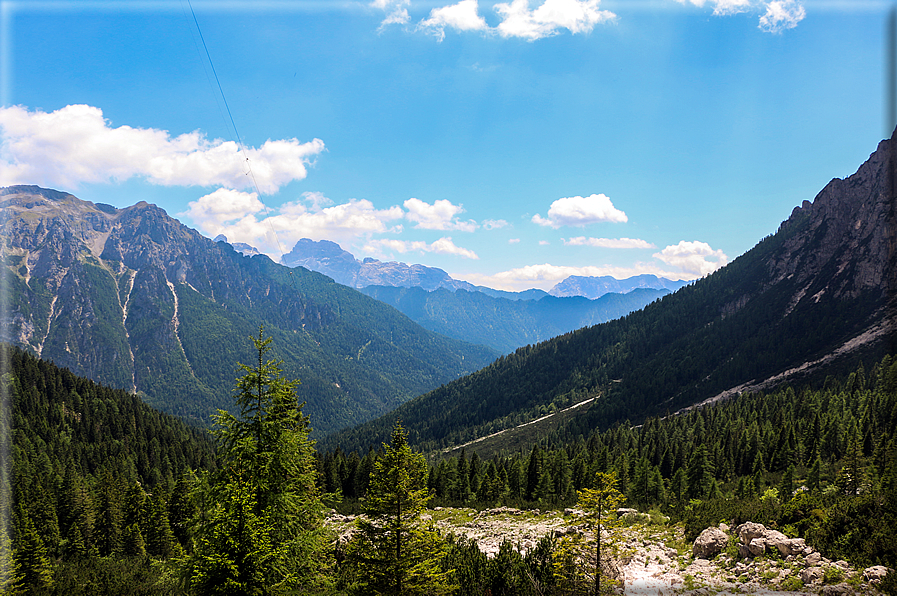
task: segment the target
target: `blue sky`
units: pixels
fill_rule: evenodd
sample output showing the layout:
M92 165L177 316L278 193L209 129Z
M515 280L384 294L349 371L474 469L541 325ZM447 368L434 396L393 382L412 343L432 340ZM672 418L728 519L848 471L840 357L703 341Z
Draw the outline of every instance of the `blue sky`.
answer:
M354 254L445 268L453 277L502 289L549 288L570 274L627 276L645 272L690 280L732 260L772 232L803 199L811 200L831 178L851 175L885 136L884 38L889 2L857 0L374 0L209 1L187 0L0 1L0 184L36 184L70 192L83 199L125 207L144 199L205 234L254 244L277 260L301 237L335 240Z

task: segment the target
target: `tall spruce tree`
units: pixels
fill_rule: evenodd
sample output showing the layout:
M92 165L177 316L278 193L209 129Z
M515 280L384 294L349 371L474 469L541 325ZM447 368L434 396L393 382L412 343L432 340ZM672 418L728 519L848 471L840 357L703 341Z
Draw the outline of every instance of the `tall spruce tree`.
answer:
M357 525L359 530L347 550L347 574L352 590L365 595L388 595L401 596L422 594L431 595L451 592L450 572L440 569L440 563L445 554L441 540L431 523L421 519L421 514L430 496L426 483L428 469L424 456L411 450L403 427L397 422L393 429L391 442L374 464L364 504L366 519L359 519Z
M279 362L268 358L271 341L260 328L258 337L252 339L259 358L254 366L240 365L244 373L236 383L236 401L240 411L239 417L222 410L214 417L220 468L217 474L198 486L196 497L202 503L196 525L196 543L185 570L190 587L197 593L221 592L223 585L232 587L223 593L253 593L266 594L298 590L307 592L323 582L325 537L323 526L323 505L316 484L314 445L308 438L308 417L303 415L295 391L296 381L284 380Z

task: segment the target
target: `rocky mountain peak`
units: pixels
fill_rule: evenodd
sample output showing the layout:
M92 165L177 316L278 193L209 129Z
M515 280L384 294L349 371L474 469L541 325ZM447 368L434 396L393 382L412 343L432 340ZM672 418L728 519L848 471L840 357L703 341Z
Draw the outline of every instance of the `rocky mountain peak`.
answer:
M384 262L368 257L359 262L352 254L344 250L336 243L328 240L314 241L305 237L298 241L292 250L282 258L282 263L291 267L301 266L328 276L339 283L355 288L362 288L370 286L419 287L428 290L443 288L454 290L461 288L471 290L475 289L471 284L451 278L444 270L417 264L409 265L405 263L392 261Z
M893 139L881 141L877 149L856 173L844 179L835 178L820 191L812 203L804 201L781 226L779 232L788 235L779 253L772 258L768 265L773 285L786 280L796 282L798 287L792 303L808 298L818 301L827 295L836 298L854 298L867 289L887 292L891 295L897 286L893 264L897 245L897 221L895 214Z

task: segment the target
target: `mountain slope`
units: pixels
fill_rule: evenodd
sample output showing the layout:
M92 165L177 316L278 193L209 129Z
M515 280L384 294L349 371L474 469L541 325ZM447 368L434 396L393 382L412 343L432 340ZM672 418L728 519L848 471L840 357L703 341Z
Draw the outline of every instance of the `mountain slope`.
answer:
M429 292L419 288L400 288L381 286L368 286L358 291L393 306L427 329L451 337L489 346L503 353L508 353L521 346L542 341L578 328L611 320L639 309L670 292L666 290L638 289L626 294L608 293L593 301L580 296L564 297L547 296L537 300L513 300L491 297L481 292L439 289Z
M319 434L357 423L387 411L407 399L483 366L495 356L491 350L445 338L424 330L397 311L316 273L279 266L264 256L245 257L225 243L215 243L168 216L163 210L143 202L124 209L90 203L65 193L33 187L0 188L0 203L7 218L2 221L5 323L2 338L93 380L142 393L150 404L170 413L206 420L209 413L230 405L237 363L251 359L248 338L262 325L274 337L277 357L284 359L285 375L303 380L299 392Z
M755 386L779 375L778 381L814 371L813 363L835 366L863 355L872 355L895 349L894 319L897 278L893 140L881 142L876 152L849 179L833 179L810 204L806 200L774 234L724 268L624 318L573 332L536 346L522 348L479 371L411 401L389 415L331 439L346 449L376 444L399 417L413 441L425 448L444 447L468 441L595 396L587 411L566 426L573 435L628 419L633 421L679 409L730 390Z

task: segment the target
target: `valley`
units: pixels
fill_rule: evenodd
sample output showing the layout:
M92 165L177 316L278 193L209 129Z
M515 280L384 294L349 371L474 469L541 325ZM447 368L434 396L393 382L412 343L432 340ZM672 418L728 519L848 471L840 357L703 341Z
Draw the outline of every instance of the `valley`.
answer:
M403 565L415 566L415 579L430 590L459 594L586 594L599 579L607 592L618 579L630 593L893 593L897 560L897 345L894 330L897 277L893 141L884 141L854 175L834 180L746 254L679 290L635 288L626 294L511 300L477 291L366 286L370 296L301 267L290 268L205 238L146 202L123 209L89 203L66 193L24 186L2 189L4 302L2 398L12 408L0 418L6 447L0 453L14 474L1 478L0 507L12 525L0 588L45 593L205 593L222 575L262 590L359 595ZM605 300L623 302L624 316L583 326L504 352L429 331L455 308L457 330L484 327L500 303L504 329L516 326L525 309L542 308L555 314L605 308ZM429 315L410 317L389 304Z

